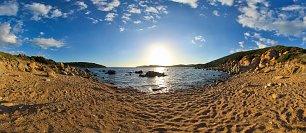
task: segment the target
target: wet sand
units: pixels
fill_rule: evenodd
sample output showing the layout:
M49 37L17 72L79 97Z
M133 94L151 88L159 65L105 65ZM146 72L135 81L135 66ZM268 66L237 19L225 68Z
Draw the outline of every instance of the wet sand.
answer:
M212 87L200 88L189 90L183 90L172 93L151 95L134 90L128 89L117 89L103 83L96 82L90 79L82 78L75 76L66 76L57 74L55 78L47 78L43 73L33 73L8 70L0 68L0 131L9 132L87 132L155 132L306 132L306 74L301 73L292 75L275 71L268 73L244 73L230 78L224 82Z

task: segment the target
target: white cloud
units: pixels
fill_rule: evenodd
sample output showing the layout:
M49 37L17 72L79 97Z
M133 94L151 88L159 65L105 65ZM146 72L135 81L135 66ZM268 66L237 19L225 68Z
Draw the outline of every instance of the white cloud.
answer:
M120 27L119 30L121 32L125 31L125 28L124 27Z
M239 42L238 41L240 48L244 48L244 46L245 42L243 41Z
M234 0L208 0L209 4L213 6L217 6L218 4L217 3L219 2L223 5L232 6L234 4Z
M244 41L240 41L239 43L238 41L239 47L240 48L230 50L231 55L233 53L245 51L249 50L253 50L251 49L246 49L244 45L245 45L245 42Z
M234 4L234 0L219 0L217 1L221 2L222 5L232 6Z
M243 34L247 37L250 37L251 36L249 32L247 32Z
M278 42L274 40L262 37L259 33L255 33L254 36L256 38L260 41L268 44L274 45L278 44Z
M139 20L137 20L132 23L136 24L140 24L142 22Z
M158 14L160 12L154 7L147 7L145 11L149 13L153 13Z
M117 15L118 14L112 13L108 13L105 18L106 21L112 22Z
M65 44L63 43L65 42L56 40L53 38L35 38L31 41L43 49L47 49L51 47L54 47L59 48L63 46Z
M218 16L220 16L219 12L216 10L214 10L213 13L213 15Z
M124 22L129 21L131 20L130 16L131 18L131 14L127 13L123 13L123 14L122 18Z
M89 6L82 1L76 1L76 5L80 6L79 7L79 10L83 10L87 8Z
M144 19L150 21L150 20L154 20L154 16L144 16Z
M17 37L14 33L13 34L11 30L12 28L9 23L0 23L0 47L4 47L12 45L16 45L17 43Z
M174 2L185 4L187 4L193 8L197 8L198 6L198 2L197 4L198 0L171 0Z
M268 46L262 43L258 42L256 42L256 44L258 47L260 49L268 47Z
M286 36L290 36L301 37L301 36L306 33L302 33L306 30L306 23L304 19L303 18L305 15L304 11L295 12L295 13L291 12L289 17L288 13L289 11L290 10L285 11L279 10L273 10L269 8L269 3L264 0L248 0L247 2L247 6L241 7L240 9L241 15L239 15L237 20L242 26L251 28L256 30L271 31L276 32L276 34ZM295 6L295 10L298 9Z
M141 13L141 10L136 7L136 5L132 4L128 6L128 10L126 10L130 13L139 14Z
M165 6L159 5L161 6L156 6L156 9L160 12L158 13L168 14L167 7Z
M32 15L32 19L37 21L41 19L42 18L55 18L63 16L63 17L67 17L68 14L71 14L69 13L63 13L58 9L53 8L52 6L34 2L35 3L30 4L26 4L25 7L26 9L30 10L33 16Z
M282 7L281 9L285 11L289 11L300 10L305 9L305 7L300 5L289 5L291 6Z
M63 14L60 10L56 9L52 11L51 18L59 17L63 15Z
M7 1L1 4L0 7L0 16L16 16L18 11L18 4L17 2L13 0L14 1Z
M36 20L40 20L42 16L43 17L48 17L48 14L52 8L53 7L49 5L45 5L40 3L33 3L31 4L26 4L25 7L32 12L33 16L32 19Z
M23 21L19 20L17 21L16 22L16 23L13 28L13 30L12 28L13 33L21 33L25 30L21 27L23 27Z
M260 48L261 48L273 45L277 45L279 44L278 41L273 40L268 38L262 37L260 33L257 33L251 34L247 32L245 33L244 34L245 38L247 39L251 39L251 41L255 42L259 49ZM239 44L241 45L240 42ZM243 43L244 45L244 42Z
M149 29L153 29L158 27L155 25L151 25L153 26L147 27Z
M206 42L205 38L203 36L199 35L198 35L194 37L191 42L194 44L205 42Z
M120 5L120 1L118 0L114 0L110 2L108 2L105 0L91 0L93 4L97 6L98 10L105 11L111 11Z
M91 13L90 11L86 11L87 12L83 13L87 15Z
M100 19L97 19L89 17L87 18L93 21L91 22L94 24L96 24L100 22L104 20Z

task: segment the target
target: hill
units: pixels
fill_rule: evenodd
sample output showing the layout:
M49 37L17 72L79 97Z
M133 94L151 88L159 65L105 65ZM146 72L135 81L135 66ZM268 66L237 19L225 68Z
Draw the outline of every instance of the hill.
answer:
M67 62L63 64L75 67L86 68L105 68L107 67L99 64L86 62Z
M14 55L8 53L2 52L0 52L0 57L2 57L11 60L15 60L20 59L28 61L34 61L38 63L41 63L47 65L57 65L60 63L50 59L48 59L44 57L40 56L28 56L24 54ZM66 66L70 66L84 68L105 68L105 66L99 64L87 62L67 62L63 64Z
M199 68L203 68L214 67L218 67L229 62L234 61L239 61L245 56L249 57L250 58L254 58L255 56L259 56L263 54L269 50L270 49L276 50L279 53L283 53L287 51L288 53L282 57L283 56L278 57L278 61L282 60L282 58L286 58L284 59L288 60L296 58L297 58L304 62L306 62L306 57L304 56L301 57L299 56L306 53L306 49L296 47L292 47L282 46L278 45L278 46L269 47L261 49L239 52L223 57L213 61L209 62L205 64L199 64L194 67Z

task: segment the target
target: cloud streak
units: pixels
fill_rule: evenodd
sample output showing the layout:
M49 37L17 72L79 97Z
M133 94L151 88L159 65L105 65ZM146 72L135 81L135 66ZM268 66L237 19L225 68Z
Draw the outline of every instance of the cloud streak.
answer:
M43 49L47 49L53 47L59 48L63 46L64 44L64 42L62 41L56 40L53 38L36 38L32 39L33 44L34 43Z

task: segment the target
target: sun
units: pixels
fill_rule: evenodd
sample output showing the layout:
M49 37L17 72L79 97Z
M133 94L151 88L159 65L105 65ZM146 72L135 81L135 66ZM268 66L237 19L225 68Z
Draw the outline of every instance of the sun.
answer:
M170 51L164 47L159 46L155 46L157 47L153 47L150 51L149 56L149 64L152 65L168 66L172 65L172 60Z

